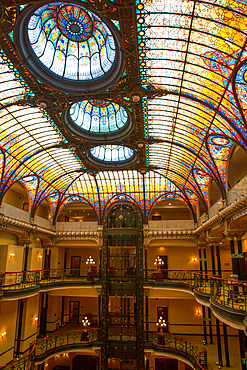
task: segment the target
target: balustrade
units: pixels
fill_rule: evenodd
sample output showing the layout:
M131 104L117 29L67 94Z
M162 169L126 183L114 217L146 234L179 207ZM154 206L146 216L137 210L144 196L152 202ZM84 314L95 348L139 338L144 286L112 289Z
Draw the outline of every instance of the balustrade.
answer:
M0 368L4 370L33 370L37 361L45 360L49 356L65 349L68 353L70 349L77 348L87 345L94 345L98 346L99 340L99 328L92 328L85 330L77 330L62 332L58 332L41 339L39 338L31 344L29 353L25 356L5 366ZM203 348L198 347L190 341L182 337L173 335L166 333L150 332L146 332L146 340L145 345L146 349L151 347L155 349L170 353L175 353L190 361L194 368L198 370L204 370L208 369L207 360L207 351Z
M235 280L230 277L225 279L209 274L204 274L197 271L187 270L160 270L150 269L146 271L146 283L158 285L159 283L176 285L174 284L183 284L188 287L197 292L208 296L224 307L228 307L240 311L247 311L247 282ZM100 274L100 270L96 268L90 271L86 269L68 269L59 269L43 270L20 272L12 272L0 273L0 292L11 291L26 289L43 285L61 284L82 283L88 284L88 282L101 282ZM120 269L109 268L109 273L112 279L117 281L121 275L123 279L123 283L129 284L129 289L131 289L131 285L129 282L129 278L134 276L134 268L125 268L122 275Z

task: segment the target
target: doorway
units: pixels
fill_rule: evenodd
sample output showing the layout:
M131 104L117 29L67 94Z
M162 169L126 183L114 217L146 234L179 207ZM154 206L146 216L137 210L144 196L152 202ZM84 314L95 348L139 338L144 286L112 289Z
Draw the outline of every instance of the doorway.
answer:
M156 358L155 361L155 370L165 370L163 369L170 370L178 370L178 360L174 359L168 359L160 358Z
M96 356L84 355L78 355L74 357L72 363L72 370L82 370L80 369L87 370L96 370L97 368L97 358Z
M158 331L160 332L167 333L169 332L168 328L168 307L158 307L157 310L157 321L158 323L160 319L161 320L167 324L166 326L160 327L158 325Z
M80 256L71 256L71 275L74 276L80 276L80 272L81 258Z
M70 305L69 314L70 314L69 318L70 318L69 322L74 324L78 324L79 322L79 301L70 301Z

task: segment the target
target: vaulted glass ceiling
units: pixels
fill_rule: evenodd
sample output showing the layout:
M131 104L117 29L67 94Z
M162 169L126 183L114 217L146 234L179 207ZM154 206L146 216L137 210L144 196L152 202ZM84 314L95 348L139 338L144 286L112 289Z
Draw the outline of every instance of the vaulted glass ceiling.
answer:
M45 196L50 202L55 215L66 202L85 199L93 205L100 216L113 197L126 195L139 204L145 214L159 197L178 198L185 202L195 214L198 197L206 206L208 201L207 191L210 180L215 180L224 196L226 189L226 171L229 152L234 143L247 147L247 122L246 118L247 98L246 57L247 3L242 1L214 0L210 1L168 0L131 2L133 18L129 16L128 11L121 8L122 2L118 0L112 7L112 17L122 39L121 43L116 40L117 50L126 57L125 70L120 81L118 71L104 90L102 85L97 93L90 93L90 86L85 88L69 86L67 95L53 82L49 89L49 81L45 80L46 86L34 78L23 65L13 46L17 36L13 39L12 30L21 9L13 13L11 22L6 13L1 28L5 36L1 42L2 53L0 60L0 130L2 180L0 198L15 181L33 176L31 182L23 180L33 198L33 210ZM112 101L115 105L131 112L133 126L121 140L111 139L109 144L125 147L136 155L136 163L131 163L131 168L118 169L94 165L88 159L91 148L106 144L102 138L96 143L88 136L81 139L69 133L62 118L66 109L83 101ZM94 0L96 15L102 10L102 2ZM94 11L90 2L84 8ZM111 21L110 10L107 28Z

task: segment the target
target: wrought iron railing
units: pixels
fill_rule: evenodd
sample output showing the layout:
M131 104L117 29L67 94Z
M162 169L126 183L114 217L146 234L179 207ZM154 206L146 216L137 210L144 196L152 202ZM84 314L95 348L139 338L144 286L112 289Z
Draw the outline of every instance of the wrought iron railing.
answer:
M221 305L240 311L247 311L247 281L239 281L232 278L223 279L214 275L204 274L197 271L187 270L163 270L159 271L152 269L145 271L146 278L145 281L149 283L153 282L158 284L162 282L166 283L183 284L192 289L196 292L204 294L213 299ZM101 279L100 269L93 269L89 271L86 269L68 269L59 269L43 270L20 272L12 272L0 273L0 293L6 291L13 291L22 289L26 289L43 285L52 285L61 283L66 284L96 282L100 283ZM113 280L120 278L129 282L129 277L134 278L135 274L135 268L130 269L124 269L124 271L109 269L111 275Z
M9 364L8 364L4 366L0 366L1 369L8 370L34 370L35 366L35 345L33 344L31 344L29 352L26 355L19 359L17 359Z
M223 279L215 277L210 277L211 294L211 298L217 302L221 305L237 310L242 311L247 311L247 281L239 281L233 278Z
M194 277L195 271L193 270L166 270L148 269L150 270L146 270L146 281L152 282L150 281L152 281L176 283L180 283L187 284L191 286L194 286Z
M202 293L210 295L211 293L211 275L207 274L204 274L199 272L195 272L194 275L194 289L200 293Z
M190 341L182 337L173 335L166 333L146 332L146 343L152 347L159 348L163 351L167 351L171 353L175 353L184 357L188 359L192 364L195 369L208 369L207 358L207 353L206 349L198 347Z
M16 272L12 272L0 273L0 288L3 290L13 290L29 288L41 285L42 284L49 284L63 282L89 281L98 281L100 278L100 274L98 269L92 269L90 272L86 269L70 269L60 269L40 270L32 271Z
M36 362L43 360L52 354L54 355L62 350L66 349L66 352L74 348L78 348L81 346L89 344L94 345L99 345L99 328L94 329L82 330L76 330L64 332L57 332L42 339L38 339L31 344L29 353L25 356L5 366L1 367L2 370L33 370ZM152 346L165 352L174 353L188 359L195 369L202 370L208 369L207 362L207 351L203 348L199 348L190 341L184 338L166 333L146 332L146 347ZM126 336L126 340L131 340L133 337L127 338Z

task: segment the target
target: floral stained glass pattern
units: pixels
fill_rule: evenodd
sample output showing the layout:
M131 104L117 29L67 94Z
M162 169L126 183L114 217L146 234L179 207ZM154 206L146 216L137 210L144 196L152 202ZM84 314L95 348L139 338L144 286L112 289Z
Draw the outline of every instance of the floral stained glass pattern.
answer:
M121 162L126 161L130 159L134 156L134 151L130 148L117 145L101 145L103 146L99 146L93 147L90 151L91 155L96 159L103 162Z
M124 108L113 102L107 101L98 100L88 101L86 100L73 104L70 109L70 117L73 122L82 129L93 134L104 133L106 134L116 132L122 129L126 124L128 120L128 115Z
M115 60L116 52L116 48L113 35L105 23L95 14L77 5L72 5L65 3L49 3L35 10L28 23L28 37L33 51L36 56L43 65L56 75L62 78L79 81L88 81L99 78L109 72Z

